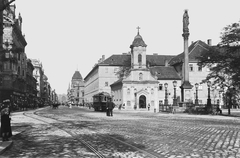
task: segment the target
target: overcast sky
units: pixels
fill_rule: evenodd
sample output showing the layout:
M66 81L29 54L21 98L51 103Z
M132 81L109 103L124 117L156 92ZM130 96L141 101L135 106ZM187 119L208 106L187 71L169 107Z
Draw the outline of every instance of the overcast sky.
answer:
M161 55L176 55L183 52L182 21L184 10L188 9L190 23L189 28L190 33L189 42L199 40L206 42L208 39L212 39L212 44L215 45L220 41L220 34L224 26L240 21L240 0L166 0L74 0L16 0L15 2L18 16L19 11L23 19L23 34L25 34L27 45L25 51L28 58L38 59L42 62L44 69L52 88L59 94L66 93L68 86L75 71L79 70L83 78L90 72L94 65L103 54L107 58L114 54L122 54L130 51L129 47L137 33L137 26L140 26L140 34L147 45L147 54L157 53Z

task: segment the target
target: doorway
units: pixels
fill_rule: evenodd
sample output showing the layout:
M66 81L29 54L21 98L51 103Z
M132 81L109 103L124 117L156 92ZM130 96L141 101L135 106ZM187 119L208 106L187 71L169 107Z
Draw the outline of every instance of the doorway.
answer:
M146 97L143 95L142 94L139 98L139 108L146 108Z

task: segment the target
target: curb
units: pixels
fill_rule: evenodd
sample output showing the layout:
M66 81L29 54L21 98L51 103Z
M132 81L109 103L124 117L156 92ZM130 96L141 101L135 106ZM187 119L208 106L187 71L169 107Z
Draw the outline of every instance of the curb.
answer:
M12 144L13 146L13 141L11 140L9 141L1 142L0 145L0 155L4 153L4 152L10 148L11 148Z

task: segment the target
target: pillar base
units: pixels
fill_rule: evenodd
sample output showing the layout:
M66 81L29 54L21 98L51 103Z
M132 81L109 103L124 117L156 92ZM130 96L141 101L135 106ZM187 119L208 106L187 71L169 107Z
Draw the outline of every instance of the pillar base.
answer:
M192 89L193 86L191 85L189 81L184 81L180 88L183 89Z
M193 86L191 85L189 81L184 81L182 85L180 86L182 94L182 102L191 102L192 101L192 97L191 90Z

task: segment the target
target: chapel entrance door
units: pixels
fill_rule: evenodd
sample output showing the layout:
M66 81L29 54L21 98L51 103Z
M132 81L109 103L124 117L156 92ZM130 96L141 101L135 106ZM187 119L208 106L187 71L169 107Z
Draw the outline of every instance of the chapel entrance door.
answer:
M139 108L146 108L146 96L142 95L139 97Z

